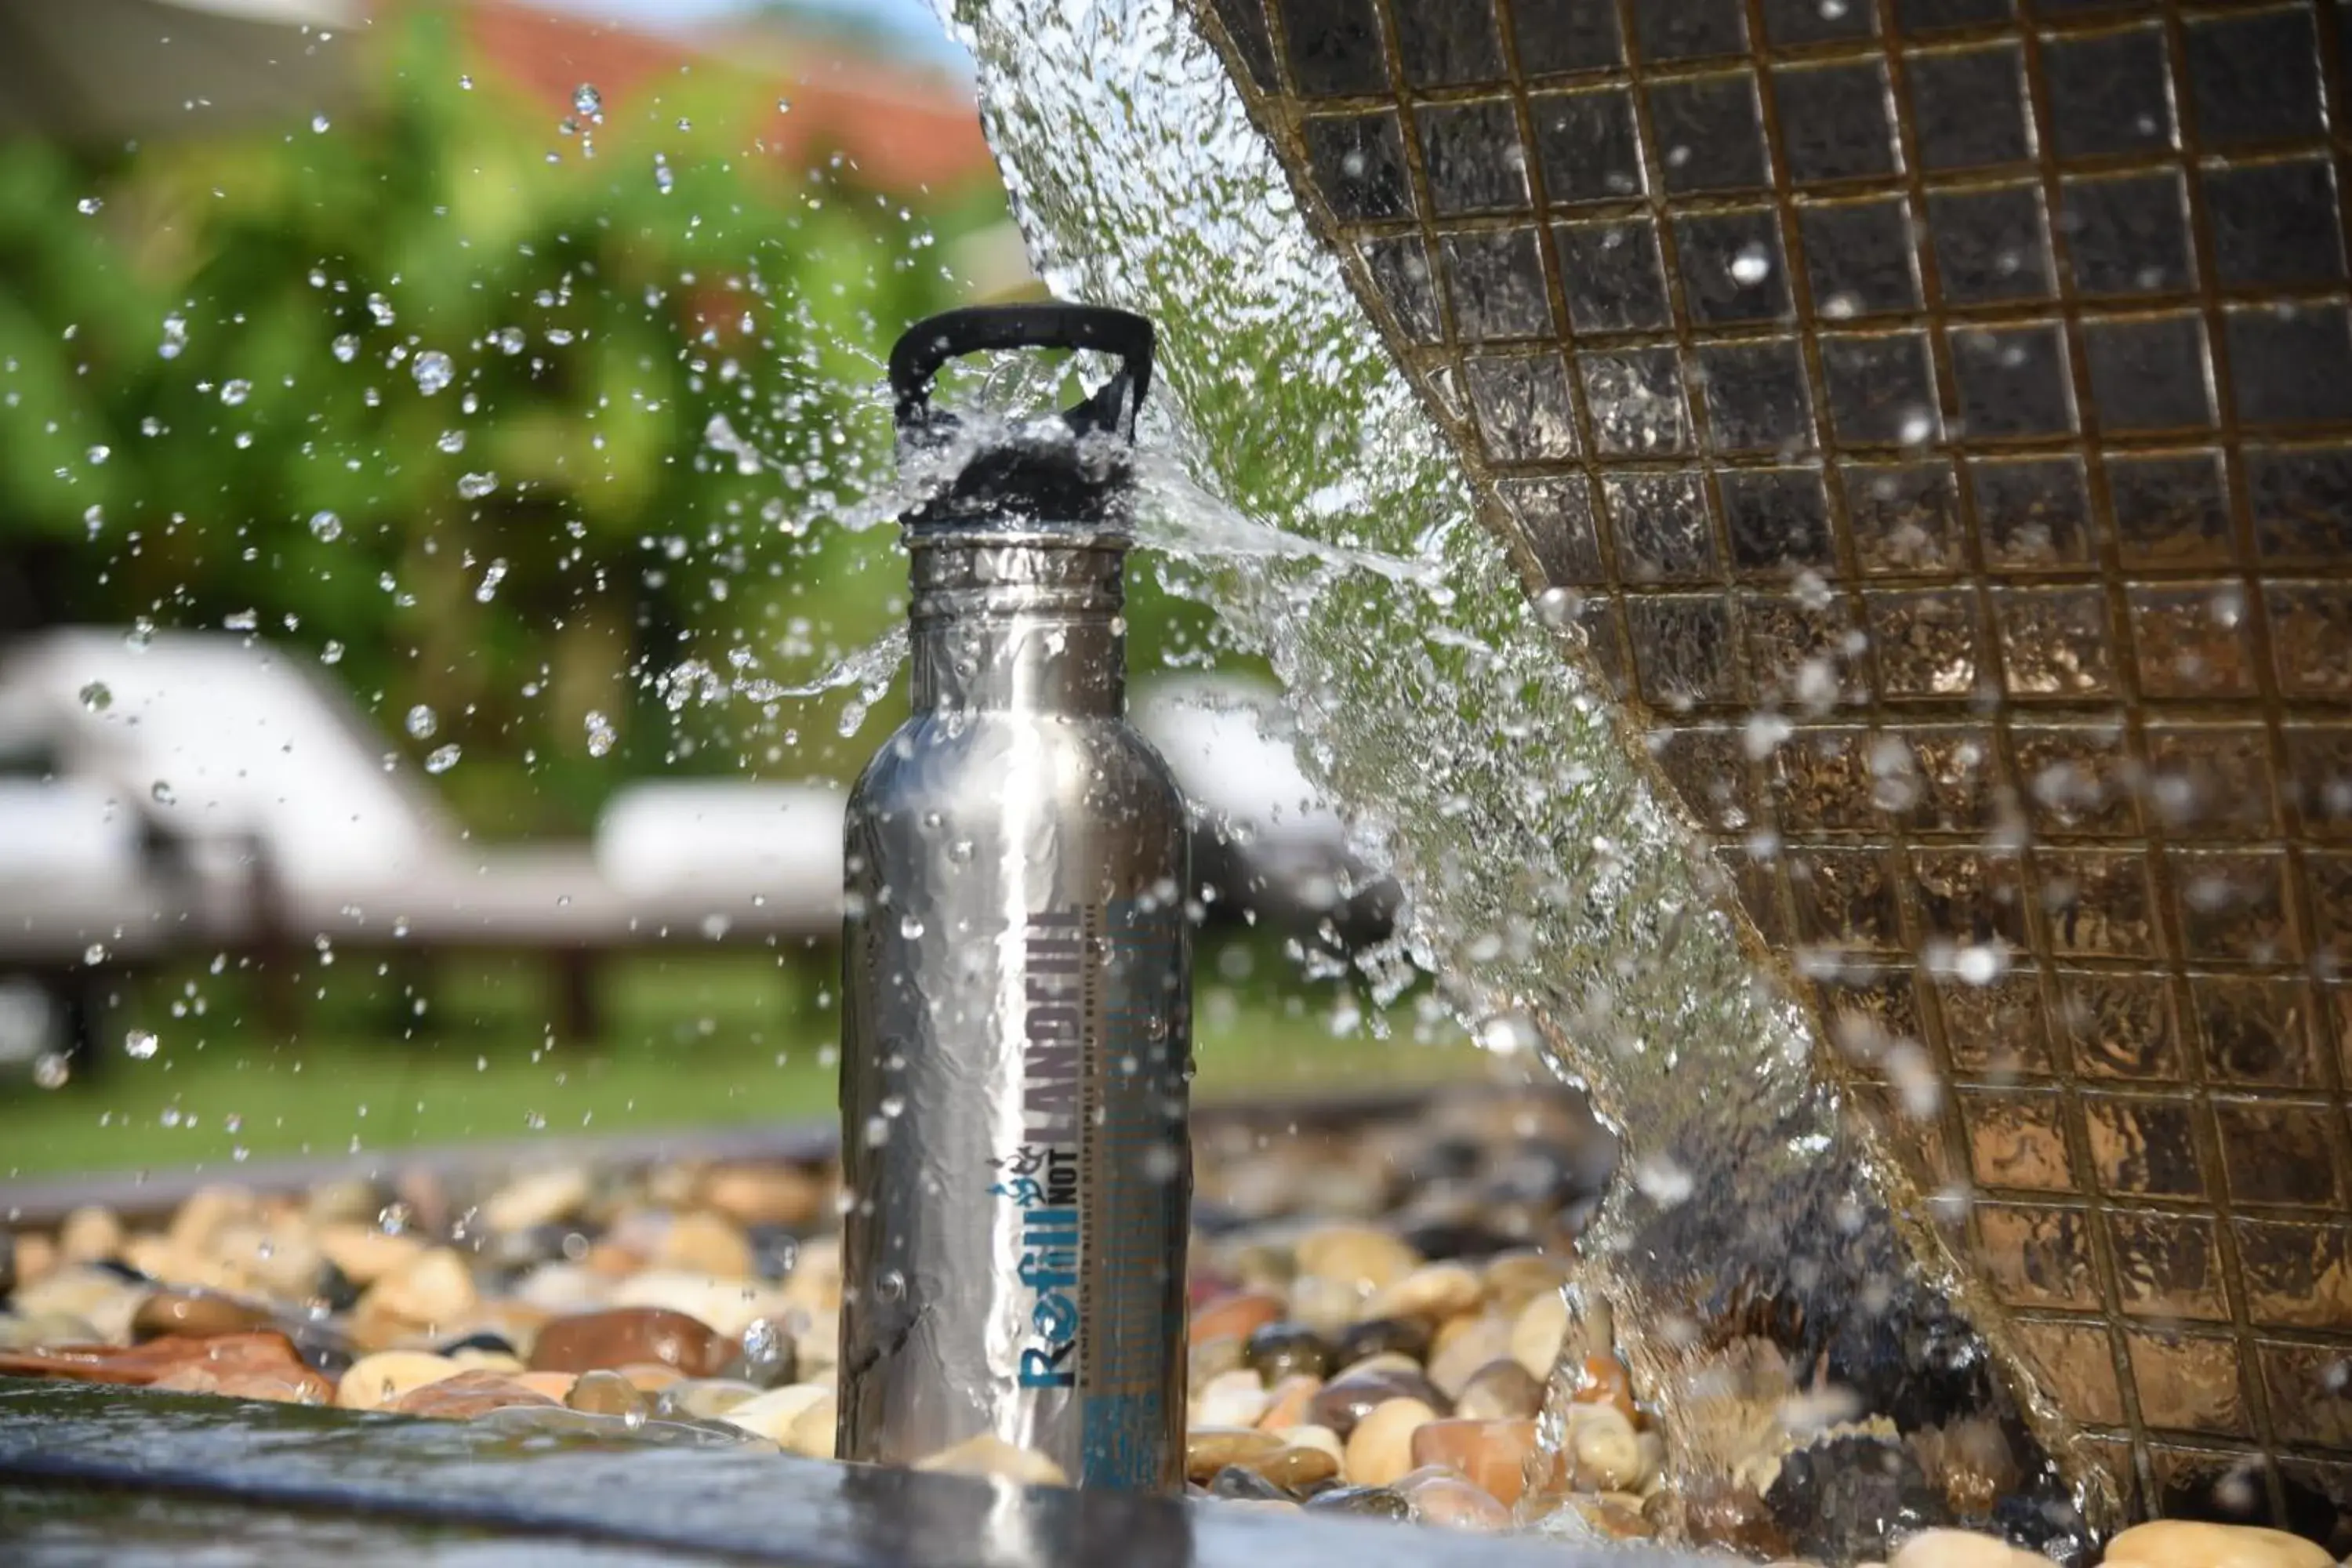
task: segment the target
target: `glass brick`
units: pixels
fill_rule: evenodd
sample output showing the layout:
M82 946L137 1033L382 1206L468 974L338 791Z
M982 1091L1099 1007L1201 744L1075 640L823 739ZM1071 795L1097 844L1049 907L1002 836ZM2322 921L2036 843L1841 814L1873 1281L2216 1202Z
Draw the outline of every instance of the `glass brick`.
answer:
M1313 117L1303 121L1302 128L1311 177L1339 221L1345 223L1394 219L1413 216L1414 203L1398 116L1391 110L1373 114Z
M2126 570L2145 566L2202 567L2228 565L2234 557L2225 472L2219 453L2200 452L2188 455L2137 457L2111 455L2106 463L2110 502L2120 557Z
M2084 1096L2084 1110L2092 1164L2101 1187L2109 1194L2132 1196L2184 1198L2203 1195L2206 1185L2198 1157L2195 1134L2196 1107L2187 1100L2096 1094Z
M1754 75L1744 71L1649 84L1646 89L1664 184L1669 194L1763 188L1769 183Z
M1971 945L2002 944L2009 952L2022 952L2027 943L2018 862L2012 855L1989 855L1979 850L1916 847L1911 851L1913 907L1919 928L1913 933L1921 942L1939 937ZM1874 773L1885 773L1886 739L1883 736L1872 760Z
M2145 857L2136 852L2044 848L2037 860L2043 881L2039 892L2053 952L2066 958L2150 958L2158 955L2158 941Z
M1900 170L1899 146L1893 123L1885 66L1874 58L1864 62L1776 67L1771 77L1781 143L1790 178L1801 184L1849 178L1894 174Z
M1843 597L1751 595L1743 600L1752 669L1756 672L1759 699L1814 710L1840 700L1858 704L1867 700L1868 691L1854 671L1852 650L1860 647L1862 635L1853 624L1847 603ZM1858 814L1853 820L1804 822L1784 812L1782 825L1793 828L1808 826L1863 827L1872 825L1868 811L1870 790L1865 778L1856 784L1854 798Z
M1263 0L1213 0L1213 8L1242 58L1255 86L1262 92L1276 92L1280 86Z
M1580 587L1596 586L1606 581L1589 481L1578 474L1554 478L1504 480L1496 488L1541 568L1549 584Z
M1419 88L1482 84L1502 80L1507 76L1492 0L1412 0L1391 7L1396 29L1399 61L1410 85Z
M2173 849L2167 854L2184 953L2189 960L2280 964L2294 962L2298 946L2284 900L2284 861L2280 854L2256 851L2227 852Z
M2180 1083L2185 1071L2168 983L2162 976L2111 973L2077 973L2060 976L2059 1023L2069 1043L2075 1072L2087 1078L2144 1083Z
M1441 216L1525 210L1529 205L1525 150L1521 144L1516 113L1509 101L1484 101L1455 105L1424 106L1416 112L1432 206Z
M2013 0L1896 0L1897 26L1907 37L1946 28L1975 26L2007 21L2013 14Z
M1559 225L1553 231L1571 326L1578 334L1666 330L1673 319L1654 220L1646 217Z
M1651 748L1670 784L1709 831L1738 834L1752 824L1755 815L1749 763L1744 752L1740 731L1729 726L1670 730L1658 732Z
M2294 1089L2315 1089L2324 1087L2311 1034L2308 994L2302 981L2198 974L2190 978L2191 1001L2208 1081L2217 1084Z
M2352 835L2352 729L2322 723L2289 724L2284 731L2288 773L2284 793L2302 819L2305 832L2318 837L2341 838Z
M2257 725L2152 722L2147 725L2148 774L2144 791L2153 816L2171 837L2271 837L2278 832L2275 789L2267 733Z
M2338 1203L2343 1191L2334 1142L2329 1131L2330 1112L2325 1106L2269 1103L2223 1103L2213 1108L2231 1201L2242 1205L2331 1206Z
M1868 830L1880 821L1866 761L1869 733L1858 728L1805 726L1774 751L1769 764L1778 819L1785 829L1806 832ZM1840 615L1835 609L1784 616L1769 648L1758 637L1759 664L1782 689L1793 685L1793 671L1804 659L1833 658Z
M2096 563L2096 544L2090 514L2090 501L2081 458L2071 457L1973 460L1969 465L1980 546L1987 569L1999 572L2054 571L2086 568Z
M1586 599L1574 615L1575 632L1582 638L1586 656L1609 695L1621 700L1630 694L1624 639L1618 602L1610 596L1595 596Z
M2085 1215L2070 1208L2032 1206L1989 1201L1978 1204L1975 1214L1980 1242L1979 1263L2001 1300L2013 1307L2094 1310L2099 1302Z
M1975 725L1916 725L1902 731L1912 759L1911 784L1916 798L1907 809L1901 806L1899 798L1881 801L1916 830L1964 834L1980 841L1996 824L1999 768L1990 731Z
M2266 163L2210 164L2200 171L2218 279L2224 286L2247 288L2306 286L2336 282L2347 275L2337 198L2332 165L2324 158L2301 158Z
M2084 325L2085 351L2095 405L2103 428L2122 433L2210 427L2214 418L2202 321L2194 315L2179 314L2141 318L2092 320Z
M2251 425L2283 425L2352 419L2352 327L2343 305L2231 306L2226 315L2234 405L2241 422Z
M2074 1419L2116 1426L2124 1422L2125 1411L2106 1329L2095 1322L2034 1321L2014 1324L2016 1338L2042 1375L2042 1384ZM2126 1447L2117 1473L2129 1474L2129 1452Z
M2112 695L2116 688L2105 597L2095 589L2003 587L1992 590L2007 691L2013 698L2058 697L2072 699Z
M1769 207L1680 216L1675 220L1675 240L1686 308L1693 321L1708 324L1786 320L1792 314L1786 258L1777 216Z
M1832 574L1837 565L1822 476L1817 468L1726 468L1717 475L1736 573L1748 577L1781 577L1801 572Z
M2152 26L2091 37L2057 37L2047 39L2042 50L2054 149L2061 159L2158 151L2174 145L2173 122L2163 36L2159 28Z
M1936 590L1874 591L1865 596L1870 637L1879 674L1878 689L1885 700L1964 698L1976 689L1981 663L1973 596L1964 592Z
M2069 179L2063 186L2064 226L2075 289L2081 294L2126 296L2183 291L2195 287L2195 268L2189 229L2184 181L2177 172Z
M1723 600L1710 596L1630 596L1625 603L1627 630L1643 697L1664 711L1676 713L1737 703L1739 694L1729 607Z
M2045 1093L1991 1093L1965 1089L1957 1096L1968 1138L1972 1174L1979 1186L2063 1192L2074 1190L2074 1179L2067 1153L2060 1105L2055 1097Z
M1580 353L1577 361L1597 448L1603 456L1664 457L1690 449L1691 431L1682 374L1675 349L1668 348Z
M1928 226L1942 295L1948 302L1959 305L2052 298L2055 291L2048 228L2038 185L2012 185L1994 188L1930 193L1927 203Z
M1549 460L1575 456L1578 446L1573 410L1564 363L1556 353L1527 357L1486 356L1465 359L1465 371L1482 439L1490 457L1503 462Z
M1966 327L1948 329L1951 358L1963 431L1972 439L2051 437L2070 434L2074 428L2074 403L2063 327L2053 322L2013 327Z
M2352 594L2334 584L2276 582L2264 585L2265 602L2281 696L2337 702L2352 700Z
M2202 18L2188 22L2185 30L2188 73L2199 141L2205 148L2217 150L2259 142L2319 137L2324 132L2316 43L2308 7Z
M1922 305L1912 227L1906 201L1898 196L1851 203L1807 204L1800 209L1808 278L1818 315L1833 321L1862 315L1916 310Z
M1672 5L1639 5L1633 7L1639 48L1644 62L1676 61L1744 53L1748 46L1742 0L1677 0Z
M2323 971L2333 977L2352 964L2352 857L2306 850L2303 878L2312 910L2315 945ZM2352 1055L2352 1031L2341 1036L2347 1053Z
M1874 7L1862 0L1762 0L1764 25L1769 42L1776 47L1868 37L1874 33L1876 22Z
M2246 1400L2240 1383L2240 1357L2234 1338L2138 1331L2125 1336L2144 1424L2151 1426L2251 1436ZM2150 1258L2146 1267L2161 1268L2160 1260Z
M1937 989L1952 1062L1957 1073L2000 1083L2049 1078L2053 1068L2037 978L2032 972L2012 971L1984 985L1948 981Z
M1301 94L1309 97L1378 94L1390 88L1381 34L1373 0L1275 0L1281 16L1293 80Z
M2123 784L2127 763L2121 728L2112 723L2013 724L2010 736L2025 806L2034 831L2042 837L2118 836L2137 833L2139 825L2134 793Z
M2145 697L2160 700L2252 697L2260 689L2243 585L2234 581L2218 584L2158 585L2136 584L2127 589L2140 687Z
M1792 339L1701 345L1697 353L1714 450L1726 453L1769 452L1792 457L1812 447L1811 417L1805 367L1799 343Z
M1621 578L1630 584L1714 579L1718 570L1711 518L1701 482L1694 474L1603 474L1602 491L1615 544Z
M2229 1316L2219 1246L2212 1221L2206 1217L2116 1208L2105 1215L2115 1261L2118 1303L2126 1313L2147 1318L2220 1321Z
M1425 242L1416 234L1391 238L1359 240L1357 244L1379 293L1386 300L1407 341L1423 344L1440 343L1444 339L1433 272Z
M1574 91L1530 95L1528 100L1548 201L1555 205L1624 200L1643 195L1646 186L1631 89L1612 86Z
M1526 74L1539 75L1612 68L1624 64L1624 53L1615 0L1549 0L1543 4L1514 5L1512 9L1519 64Z
M1552 336L1555 326L1536 232L1531 228L1510 229L1447 236L1441 241L1456 331L1465 342Z
M1879 333L1822 333L1819 342L1829 416L1836 439L1847 445L1924 445L1942 438L1942 421L1935 389L1927 337L1923 331L1907 330Z
M1923 167L1931 172L1992 166L2028 160L2031 154L2021 57L2015 44L2002 44L1911 55L1906 61L1915 138Z
M1962 566L1963 531L1956 477L1948 464L1843 464L1838 470L1857 565L1864 574L1941 574L1955 573Z
M1790 860L1790 875L1801 941L1847 950L1899 951L1902 944L1893 882L1883 853L1874 849L1822 848L1792 852Z
M2352 1228L2340 1224L2305 1225L2292 1222L2241 1218L2234 1225L2249 1313L2258 1322L2287 1328L2332 1329L2352 1320Z

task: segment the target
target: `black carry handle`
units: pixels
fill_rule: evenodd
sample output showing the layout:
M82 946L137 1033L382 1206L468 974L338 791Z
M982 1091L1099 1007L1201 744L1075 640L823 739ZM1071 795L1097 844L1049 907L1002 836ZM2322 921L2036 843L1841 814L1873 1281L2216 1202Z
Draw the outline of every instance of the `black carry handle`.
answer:
M901 430L929 425L933 417L928 405L933 379L948 360L978 352L1025 348L1102 351L1120 356L1122 368L1104 386L1064 416L1078 432L1118 429L1123 403L1132 406L1127 430L1130 439L1150 381L1156 336L1151 321L1140 315L1117 309L1054 301L962 308L930 317L908 329L892 347L887 373L896 405L896 420Z

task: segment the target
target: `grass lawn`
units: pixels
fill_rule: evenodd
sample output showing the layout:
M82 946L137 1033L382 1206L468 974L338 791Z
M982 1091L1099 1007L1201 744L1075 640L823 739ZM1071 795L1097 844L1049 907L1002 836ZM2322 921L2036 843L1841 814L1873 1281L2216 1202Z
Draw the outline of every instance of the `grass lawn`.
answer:
M834 1113L835 1014L823 978L752 954L651 955L614 965L602 978L607 1038L591 1045L549 1043L544 977L522 963L487 963L436 975L425 1013L393 977L326 972L295 1038L272 1037L256 1027L245 986L199 969L159 977L118 998L105 1037L117 1044L97 1068L56 1089L0 1081L0 1192L9 1177L72 1171L202 1165L230 1170L240 1158L496 1139L797 1120ZM1196 993L1199 1096L1348 1091L1474 1074L1486 1059L1452 1025L1417 1025L1413 996L1391 1009L1390 1038L1332 1032L1333 986L1311 986L1263 939L1226 935L1203 942ZM134 1058L119 1045L132 1029L153 1032L153 1055Z

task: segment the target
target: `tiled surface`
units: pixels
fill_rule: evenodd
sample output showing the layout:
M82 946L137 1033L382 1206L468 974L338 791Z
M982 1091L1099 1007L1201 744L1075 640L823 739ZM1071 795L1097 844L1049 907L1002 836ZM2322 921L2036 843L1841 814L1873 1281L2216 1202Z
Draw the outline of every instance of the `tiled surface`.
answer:
M1972 1194L1967 1237L2047 1373L2149 1505L2177 1507L2210 1487L2301 1529L2352 1512L2352 300L2343 225L2352 12L2316 0L1202 0L1417 374L1464 389L1432 399L1492 479L1496 518L1546 584L1571 589L1596 664L1665 736L1657 752L1769 941L1794 949L1864 1079L1892 1036L1915 1039L1948 1086L1930 1112L1895 1130L1925 1183ZM1754 757L1759 711L1786 721L1787 739Z

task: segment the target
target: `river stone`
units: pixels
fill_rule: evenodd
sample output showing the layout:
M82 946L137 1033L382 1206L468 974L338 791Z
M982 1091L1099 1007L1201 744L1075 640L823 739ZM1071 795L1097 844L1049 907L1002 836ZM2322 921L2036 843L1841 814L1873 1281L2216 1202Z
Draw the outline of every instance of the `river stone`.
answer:
M1380 1404L1393 1399L1410 1399L1433 1409L1443 1402L1443 1395L1418 1373L1382 1371L1349 1373L1325 1384L1308 1403L1307 1416L1309 1423L1329 1428L1345 1440L1350 1437L1359 1421Z
M756 1277L755 1257L750 1242L736 1223L712 1213L692 1212L676 1216L663 1235L652 1260L658 1267L729 1280L749 1279Z
M1334 1361L1333 1346L1318 1333L1299 1322L1272 1321L1262 1324L1249 1334L1243 1350L1244 1360L1269 1386L1296 1374L1307 1374L1319 1378L1329 1375Z
M462 1321L475 1309L478 1300L470 1271L463 1258L446 1247L436 1247L426 1250L370 1286L353 1312L354 1325L362 1339L389 1332L429 1334Z
M557 1407L553 1401L509 1375L485 1370L472 1370L414 1388L383 1406L392 1412L435 1419L467 1420L497 1409L518 1405Z
M1646 1481L1648 1455L1632 1421L1612 1404L1572 1405L1568 1420L1567 1447L1574 1467L1575 1482L1580 1489L1597 1492L1636 1490Z
M1343 1370L1375 1354L1392 1353L1408 1358L1418 1367L1428 1354L1431 1333L1423 1322L1410 1318L1381 1317L1363 1320L1348 1326L1339 1334L1334 1348L1335 1360Z
M763 1389L781 1387L798 1380L798 1357L793 1335L784 1321L771 1318L758 1318L746 1324L740 1332L739 1346L718 1375L739 1380Z
M1352 1284L1313 1275L1300 1275L1288 1290L1288 1318L1331 1339L1353 1322L1363 1297Z
M1189 1420L1206 1426L1243 1427L1255 1426L1261 1420L1270 1403L1270 1397L1256 1371L1244 1367L1223 1373L1207 1382L1193 1401Z
M1426 1402L1410 1397L1385 1400L1362 1415L1346 1439L1345 1471L1350 1483L1382 1486L1412 1470L1412 1435L1418 1426L1437 1417L1437 1412Z
M1286 1307L1281 1298L1267 1292L1236 1292L1220 1298L1192 1311L1188 1329L1188 1344L1196 1345L1212 1339L1229 1335L1246 1341L1259 1330L1281 1318Z
M1286 1489L1252 1470L1237 1465L1231 1465L1219 1469L1207 1482L1208 1495L1231 1500L1293 1500Z
M102 1335L84 1320L63 1314L47 1314L36 1317L0 1312L0 1352L34 1350L66 1345L83 1345L102 1342Z
M551 1320L541 1331L529 1363L530 1370L583 1372L650 1362L669 1365L687 1377L715 1376L732 1352L732 1346L708 1325L683 1313L654 1308L624 1308Z
M175 1389L323 1404L334 1396L334 1385L304 1364L283 1332L262 1331L198 1339L173 1335L135 1346L87 1345L33 1352L0 1352L0 1376L59 1377L129 1386L167 1385Z
M1413 1430L1410 1452L1414 1468L1439 1465L1459 1473L1486 1495L1507 1508L1516 1503L1524 1490L1526 1465L1537 1446L1536 1422L1531 1418L1493 1421L1450 1419L1431 1421Z
M1763 1500L1799 1555L1827 1562L1885 1561L1891 1544L1926 1529L1952 1525L1948 1503L1925 1475L1912 1449L1901 1443L1861 1435L1834 1438L1787 1454Z
M1307 1427L1283 1434L1284 1447L1257 1464L1256 1470L1270 1481L1295 1494L1340 1478L1344 1464L1343 1450L1335 1436L1327 1445L1316 1440L1299 1441L1297 1433L1322 1433L1322 1429Z
M15 1312L25 1318L70 1317L91 1324L103 1342L127 1343L136 1310L148 1293L148 1288L129 1285L116 1273L91 1264L63 1263L38 1279L20 1286L12 1296Z
M634 1414L642 1415L651 1411L654 1402L617 1372L597 1369L579 1373L562 1401L568 1408L594 1415L625 1416Z
M1317 1227L1300 1237L1294 1249L1299 1271L1347 1285L1361 1299L1411 1273L1423 1260L1408 1245L1385 1231L1366 1225L1337 1224Z
M1298 1374L1280 1379L1269 1392L1267 1406L1256 1423L1262 1429L1276 1430L1306 1423L1313 1396L1324 1386L1319 1377Z
M364 1356L356 1362L342 1374L336 1391L335 1403L343 1408L366 1410L384 1407L414 1389L452 1377L466 1370L448 1357L424 1352L389 1351Z
M357 1174L329 1177L312 1185L305 1194L303 1215L315 1232L330 1225L343 1222L373 1222L384 1207L384 1193L371 1177Z
M1496 1360L1509 1357L1511 1321L1496 1315L1458 1318L1439 1328L1426 1363L1427 1376L1443 1392L1456 1401L1474 1375Z
M1508 1529L1512 1521L1509 1508L1462 1475L1445 1467L1417 1468L1392 1483L1392 1489L1412 1506L1415 1519L1423 1523L1477 1533L1494 1533Z
M198 1339L276 1327L273 1313L267 1308L219 1292L169 1288L153 1291L139 1303L131 1321L131 1337L138 1342L174 1334Z
M1454 1403L1454 1415L1466 1418L1483 1420L1512 1419L1535 1415L1540 1410L1545 1386L1515 1360L1507 1357L1488 1363L1469 1377Z
M1287 1446L1276 1434L1244 1426L1218 1426L1204 1425L1193 1426L1186 1432L1185 1469L1188 1479L1202 1482L1220 1470L1233 1465L1255 1469Z
M831 1392L820 1384L795 1384L761 1394L719 1413L719 1418L754 1435L784 1445L798 1417L828 1397Z
M1350 1484L1321 1492L1307 1500L1304 1505L1306 1511L1404 1521L1412 1518L1412 1504L1395 1491L1381 1487Z
M111 1210L99 1205L84 1205L70 1212L59 1226L57 1240L58 1254L68 1261L94 1262L119 1256L126 1238L125 1229L119 1216Z
M719 1418L760 1397L765 1390L751 1383L726 1377L682 1381L661 1392L655 1404L655 1414L667 1418L688 1418L708 1421Z
M818 1177L796 1166L763 1163L721 1164L706 1173L699 1184L697 1201L741 1225L803 1228L818 1222L825 1194L825 1184Z
M976 1476L992 1476L1031 1484L1068 1485L1066 1475L1056 1462L1046 1456L1012 1445L992 1433L983 1433L917 1461L912 1468L918 1470Z
M481 1227L494 1233L513 1233L572 1219L585 1206L593 1191L590 1173L584 1167L570 1166L519 1175L481 1204L478 1217Z
M1539 1295L1559 1295L1572 1276L1566 1259L1540 1249L1524 1248L1499 1253L1485 1260L1480 1271L1485 1293L1495 1309L1507 1317L1514 1317Z
M258 1205L253 1194L243 1188L226 1185L210 1185L191 1194L177 1208L166 1234L173 1250L189 1258L200 1257L211 1249L219 1232L230 1224L249 1221L257 1215Z
M709 1275L668 1268L646 1268L624 1280L611 1292L611 1304L617 1308L653 1308L695 1318L725 1337L738 1337L752 1321L764 1317L789 1317L793 1308L780 1289L740 1278L722 1279Z
M2284 1531L2252 1526L2164 1520L2140 1524L2123 1531L2108 1542L2104 1560L2108 1568L2332 1568L2332 1557L2315 1543Z
M321 1226L317 1232L317 1242L325 1258L354 1283L363 1288L410 1265L426 1250L425 1243L415 1236L388 1234L373 1225L346 1221Z
M1964 1530L1932 1529L1912 1535L1888 1558L1887 1568L2049 1568L2050 1558L2017 1547L1999 1537ZM2208 1559L2196 1557L2182 1560L2185 1568L2204 1568Z
M835 1457L839 1416L836 1394L830 1389L824 1389L794 1417L788 1427L782 1446L789 1452L810 1458L830 1459Z
M1509 1344L1510 1355L1540 1382L1548 1382L1559 1362L1569 1333L1570 1311L1564 1296L1556 1291L1538 1294L1528 1300L1513 1324Z
M510 1374L513 1381L559 1404L568 1398L578 1379L578 1374L567 1373L524 1371Z
M1459 1262L1427 1264L1371 1293L1360 1313L1366 1320L1390 1319L1415 1321L1426 1327L1471 1311L1480 1304L1485 1291L1478 1273Z

